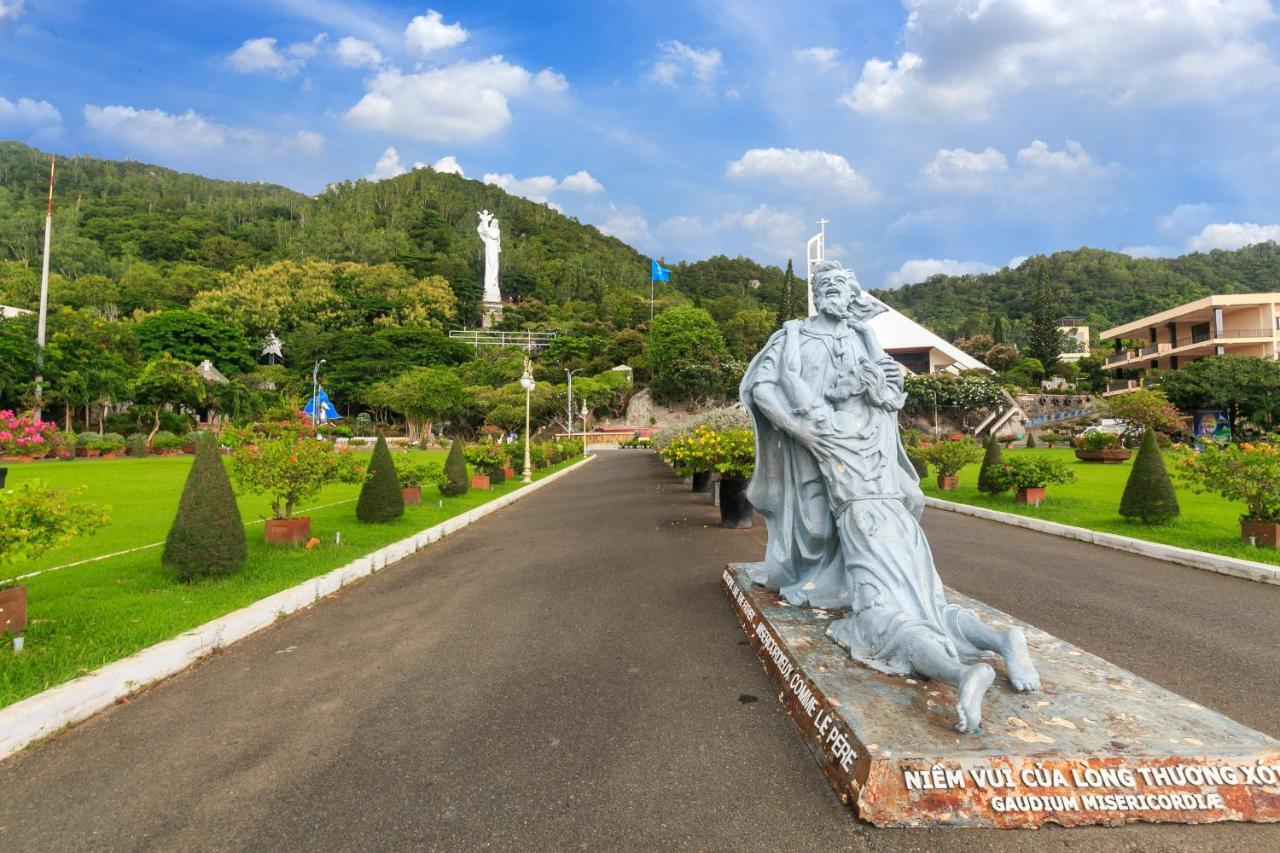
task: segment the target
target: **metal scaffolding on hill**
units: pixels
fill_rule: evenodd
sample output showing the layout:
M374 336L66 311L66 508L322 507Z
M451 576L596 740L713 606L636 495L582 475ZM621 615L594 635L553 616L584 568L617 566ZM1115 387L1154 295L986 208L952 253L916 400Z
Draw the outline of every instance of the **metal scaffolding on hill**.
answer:
M532 352L544 349L558 336L558 332L510 331L503 331L487 329L463 329L449 331L450 339L462 341L476 347L502 347L517 348L528 352Z

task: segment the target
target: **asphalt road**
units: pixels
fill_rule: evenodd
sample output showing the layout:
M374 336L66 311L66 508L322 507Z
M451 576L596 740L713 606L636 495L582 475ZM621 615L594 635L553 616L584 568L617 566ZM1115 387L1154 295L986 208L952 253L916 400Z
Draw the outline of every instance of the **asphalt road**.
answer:
M1280 850L1280 826L1146 826L1035 831L879 830L859 824L835 797L775 698L717 583L725 561L758 558L764 530L722 531L705 495L693 495L649 453L617 451L530 497L46 743L0 765L0 850L148 849L153 850L655 849L1116 850ZM1280 590L932 510L925 522L947 583L1253 726L1280 736Z

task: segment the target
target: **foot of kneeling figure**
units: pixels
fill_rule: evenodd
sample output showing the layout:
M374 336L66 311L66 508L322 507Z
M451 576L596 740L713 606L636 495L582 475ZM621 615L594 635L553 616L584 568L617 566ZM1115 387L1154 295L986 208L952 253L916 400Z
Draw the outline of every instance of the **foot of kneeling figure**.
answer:
M979 734L981 730L983 701L987 690L995 680L996 672L989 664L979 661L965 662L956 650L953 642L918 625L900 627L896 640L906 651L895 658L913 674L950 685L957 691L955 730L965 733ZM1039 676L1030 658L1024 633L1017 626L998 631L982 623L974 612L953 605L948 607L946 624L954 629L957 640L968 643L974 650L999 654L1004 660L1011 687L1018 692L1031 692L1040 690ZM873 655L856 651L874 627L897 622L881 608L869 608L832 623L827 633L857 660L875 663Z

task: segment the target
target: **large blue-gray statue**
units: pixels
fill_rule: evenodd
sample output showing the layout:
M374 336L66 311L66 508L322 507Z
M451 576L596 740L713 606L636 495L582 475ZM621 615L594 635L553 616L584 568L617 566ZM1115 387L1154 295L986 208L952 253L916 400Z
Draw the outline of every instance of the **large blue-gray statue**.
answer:
M848 615L832 623L827 633L857 661L885 673L934 678L957 688L957 731L979 733L983 698L995 677L994 668L978 659L990 651L1002 655L1014 690L1038 691L1040 682L1020 629L996 630L982 623L973 611L947 603L920 520L924 504L918 477L901 443L896 417L905 400L903 368L884 352L866 322L888 308L860 288L853 273L832 260L815 266L812 283L816 314L803 321L787 321L752 361L741 384L741 397L756 425L756 468L747 496L767 520L768 542L765 561L748 567L751 580L779 592L791 605L851 609Z

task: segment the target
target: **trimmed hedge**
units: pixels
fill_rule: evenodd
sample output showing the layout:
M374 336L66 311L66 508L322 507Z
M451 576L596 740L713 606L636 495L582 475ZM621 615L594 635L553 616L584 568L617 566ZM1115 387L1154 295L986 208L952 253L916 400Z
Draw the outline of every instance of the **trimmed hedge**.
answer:
M212 432L205 432L199 439L193 464L186 481L175 519L167 536L162 556L163 565L176 570L183 581L192 581L211 575L228 574L238 569L247 557L247 546L244 529L229 478L222 462L218 439Z
M368 471L357 500L356 515L360 521L368 523L383 523L392 521L404 514L404 500L394 464L384 435L380 433L374 448Z
M1145 434L1126 483L1119 509L1120 515L1146 523L1163 523L1179 515L1180 511L1173 485L1165 468L1154 430L1148 429Z

